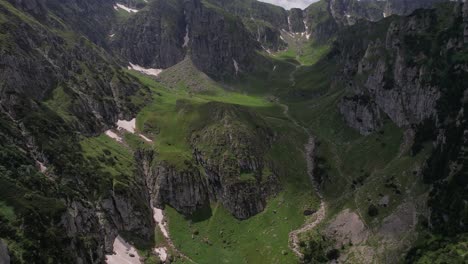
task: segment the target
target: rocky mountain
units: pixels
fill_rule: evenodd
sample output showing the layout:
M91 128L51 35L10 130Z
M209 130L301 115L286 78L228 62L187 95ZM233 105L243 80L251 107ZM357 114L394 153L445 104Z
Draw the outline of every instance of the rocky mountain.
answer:
M117 257L131 263L213 262L248 263L427 263L431 261L462 263L466 250L467 217L466 122L468 70L468 4L461 1L357 0L321 0L304 9L286 9L254 0L27 0L0 0L0 263L111 263Z

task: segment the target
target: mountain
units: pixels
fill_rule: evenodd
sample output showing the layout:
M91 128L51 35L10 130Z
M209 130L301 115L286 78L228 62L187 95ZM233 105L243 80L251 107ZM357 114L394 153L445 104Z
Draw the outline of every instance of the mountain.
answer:
M468 75L468 5L462 1L356 0L321 0L304 9L287 9L254 0L0 0L0 263L442 263L466 263L467 222L466 127L466 86Z

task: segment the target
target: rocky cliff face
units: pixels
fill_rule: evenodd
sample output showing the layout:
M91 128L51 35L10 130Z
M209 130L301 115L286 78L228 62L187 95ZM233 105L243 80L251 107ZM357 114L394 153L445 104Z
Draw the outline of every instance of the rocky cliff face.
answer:
M150 3L147 8L133 15L120 26L116 30L115 36L111 38L112 45L120 55L128 60L129 62L149 68L167 68L176 64L184 59L189 43L185 43L185 38L189 39L189 26L186 22L185 13L187 12L184 8L183 1L174 0L168 1L158 0Z
M425 120L436 118L437 103L441 95L441 88L439 83L434 81L433 65L427 63L429 58L434 56L433 51L428 44L423 45L424 42L430 43L432 39L428 39L424 36L434 34L435 21L437 14L433 11L421 11L407 18L397 18L379 23L386 28L382 32L368 31L370 25L363 24L356 26L356 30L362 30L367 34L375 36L372 40L356 41L356 36L343 42L339 41L341 46L345 51L342 58L346 65L344 71L347 75L345 82L350 92L357 96L370 98L367 108L372 109L376 106L397 125L401 127L410 127L421 123ZM353 127L359 127L360 121L369 120L370 116L381 119L385 116L375 115L376 111L362 111L359 101L354 100L350 97L345 97L341 105L341 111L348 123ZM440 46L441 52L445 54L451 49L461 44L455 44L453 38ZM369 126L369 121L358 129L362 132L377 129L379 126ZM381 123L381 120L370 122L374 124Z
M136 107L127 99L143 86L125 75L107 55L91 44L86 38L75 35L66 36L58 31L53 31L48 27L35 22L24 21L3 5L0 9L3 15L9 18L3 25L6 29L1 44L0 75L4 83L0 89L0 103L5 111L14 118L20 118L29 109L36 107L32 100L44 101L53 99L54 90L62 90L66 97L61 99L69 100L64 110L76 115L74 125L84 132L91 133L102 129L109 124L113 124L120 117L124 117L135 111ZM36 76L42 76L39 81Z
M95 163L88 160L82 156L78 133L93 135L112 125L120 118L127 118L140 108L131 99L143 87L139 82L125 74L107 53L83 36L74 32L70 21L79 20L76 16L62 20L53 13L60 3L51 1L46 3L30 1L14 1L16 8L5 2L0 2L0 26L3 30L0 39L0 74L2 81L0 92L0 148L1 156L0 165L1 199L14 209L14 221L0 216L1 236L14 249L10 254L13 263L20 263L32 259L39 263L54 261L60 263L103 263L105 254L112 249L113 238L120 232L130 232L144 240L151 241L153 222L148 198L135 184L119 190L114 189L109 175ZM93 2L77 1L75 5L68 2L60 8L77 11L87 3L91 9Z
M330 0L330 9L331 13L338 23L342 25L351 25L355 24L357 20L362 19L373 21L377 21L383 18L393 15L408 15L417 9L426 8L432 8L435 4L448 1L446 0L387 0L383 1L369 0Z
M269 162L264 157L274 138L270 129L256 116L241 107L229 106L217 103L206 104L204 111L213 111L212 119L195 130L190 140L193 156L193 161L185 161L185 165L181 168L160 159L157 155L151 152L140 152L138 160L145 172L147 185L150 190L154 205L160 207L170 205L182 214L189 216L197 210L209 205L210 201L219 202L233 215L239 219L246 219L262 211L265 207L267 198L278 191L278 179ZM238 120L239 115L245 115L250 122L243 122Z
M292 8L289 12L288 20L289 26L289 31L293 33L299 33L304 32L306 31L305 20L303 13L303 10L296 8Z
M414 130L412 153L417 153L425 142L432 142L434 149L424 171L425 181L433 186L428 204L431 208L428 229L436 233L451 236L466 231L466 209L462 204L468 200L461 189L466 188L466 154L464 150L466 143L466 80L468 73L467 49L465 37L467 3L451 3L441 4L437 9L427 10L419 10L407 17L393 16L377 23L360 22L350 28L338 39L336 49L344 66L338 82L347 87L348 95L343 98L340 104L340 111L349 125L365 135L379 129L384 118L388 118L400 127ZM450 199L459 199L462 203L449 203ZM411 258L419 256L417 252L411 252Z
M191 33L191 42L190 40L191 56L194 64L201 70L211 76L219 78L228 78L239 74L244 71L247 72L251 70L252 65L251 60L255 55L255 51L259 46L244 27L240 20L226 13L219 12L215 7L207 7L195 1L189 7L188 17Z
M215 78L225 78L249 71L252 63L251 59L255 54L255 50L260 48L258 44L246 29L240 19L213 5L196 0L186 1L177 0L165 1L153 1L143 10L133 15L122 25L117 29L116 34L111 41L115 51L130 62L153 68L167 68L174 65L183 60L186 55L190 56L195 65L201 70ZM266 31L264 37L275 38Z

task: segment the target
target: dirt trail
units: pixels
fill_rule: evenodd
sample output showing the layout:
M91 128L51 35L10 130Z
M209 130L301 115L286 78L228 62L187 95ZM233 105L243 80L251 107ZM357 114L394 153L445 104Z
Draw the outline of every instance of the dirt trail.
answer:
M320 191L317 183L314 179L313 173L315 165L314 162L314 157L315 153L316 143L315 139L311 132L305 127L300 124L297 120L290 116L289 111L289 106L282 104L281 105L284 109L283 114L295 125L303 130L307 134L309 138L307 144L304 145L305 151L305 157L307 165L307 173L319 198L321 199L320 208L314 215L316 219L312 222L306 224L299 229L290 232L289 237L289 245L291 249L298 257L303 258L303 255L300 250L299 242L300 242L299 238L300 234L307 232L311 230L321 223L324 219L326 215L326 204Z

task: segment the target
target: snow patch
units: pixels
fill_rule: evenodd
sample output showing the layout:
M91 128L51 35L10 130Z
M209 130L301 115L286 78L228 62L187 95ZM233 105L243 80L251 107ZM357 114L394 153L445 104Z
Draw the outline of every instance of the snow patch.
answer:
M143 67L135 64L129 63L131 65L127 68L133 70L149 75L157 76L163 71L162 69L146 68Z
M236 76L238 74L239 70L239 66L236 60L234 58L233 61L234 67L236 71Z
M109 264L141 264L140 257L136 249L125 241L122 237L119 236L118 235L114 241L113 248L114 254L110 255L106 255L106 263Z
M158 225L165 238L169 238L169 233L167 229L166 224L164 220L164 215L163 210L162 210L155 207L153 209L153 217L155 221Z
M277 67L277 65L274 65L273 70L271 71L275 71Z
M136 127L136 118L134 118L129 121L123 120L118 120L118 122L116 123L118 127L118 130L125 130L133 134L135 133Z
M118 2L115 6L114 4L114 9L117 10L121 9L126 11L130 13L136 13L140 10L130 8L122 4L118 4Z
M163 247L159 247L161 248L156 248L154 249L155 253L159 256L161 261L165 262L167 259L167 248Z
M145 136L141 134L138 135L143 139L148 142L154 142L152 140Z
M106 132L105 130L105 134L111 138L116 140L117 142L122 143L123 141L123 139L121 137L111 130L107 130Z

